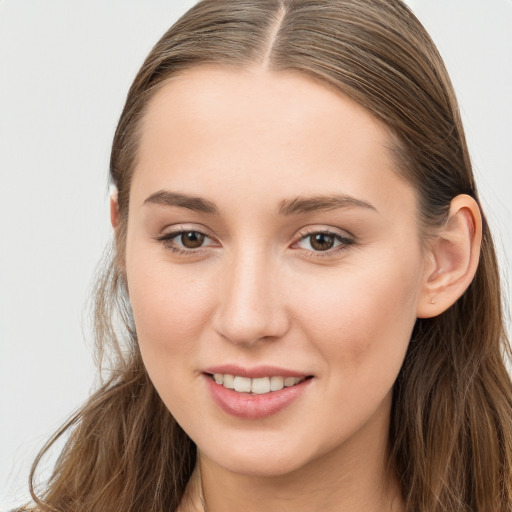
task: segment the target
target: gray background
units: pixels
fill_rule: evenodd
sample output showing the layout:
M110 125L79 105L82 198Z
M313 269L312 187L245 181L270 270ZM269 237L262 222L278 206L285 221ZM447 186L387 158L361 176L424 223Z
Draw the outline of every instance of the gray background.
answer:
M29 466L41 444L88 395L94 381L89 322L84 311L96 265L110 236L107 202L107 175L110 144L128 87L145 55L158 38L195 1L175 0L5 0L0 3L0 510L25 501ZM512 240L511 216L512 212L512 0L412 0L408 1L441 49L457 92L485 208L496 237L505 283L510 286Z

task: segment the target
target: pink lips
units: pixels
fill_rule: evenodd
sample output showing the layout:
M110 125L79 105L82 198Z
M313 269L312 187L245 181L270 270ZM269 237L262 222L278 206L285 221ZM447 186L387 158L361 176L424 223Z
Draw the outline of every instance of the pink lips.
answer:
M244 419L260 419L268 417L277 413L290 405L302 395L313 380L307 378L298 384L275 391L263 394L254 394L238 392L216 383L210 376L216 373L236 375L249 378L257 378L269 376L294 377L305 378L307 375L277 367L263 366L250 369L246 369L232 365L225 365L206 369L203 375L208 389L215 403L226 413Z

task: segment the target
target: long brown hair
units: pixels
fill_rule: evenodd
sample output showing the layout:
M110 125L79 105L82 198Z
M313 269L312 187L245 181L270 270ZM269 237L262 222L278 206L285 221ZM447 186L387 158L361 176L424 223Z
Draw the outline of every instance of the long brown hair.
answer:
M110 356L105 380L99 389L44 447L31 472L31 483L37 463L61 434L72 432L40 497L31 487L36 510L65 512L162 511L176 510L195 464L195 447L160 400L145 371L138 348L137 335L126 293L123 260L131 178L136 161L140 123L150 98L171 77L188 68L207 63L250 69L294 70L323 81L345 93L386 123L393 138L398 172L418 190L420 220L425 231L446 221L451 199L462 193L478 198L456 99L441 57L421 24L400 0L203 0L190 9L154 46L131 86L113 142L110 172L118 191L120 220L113 253L109 253L96 290L96 331L99 356ZM512 386L504 361L510 353L503 322L499 277L492 239L484 217L480 262L475 278L463 296L446 313L431 319L418 319L403 366L395 383L389 437L391 467L397 476L408 512L512 511Z

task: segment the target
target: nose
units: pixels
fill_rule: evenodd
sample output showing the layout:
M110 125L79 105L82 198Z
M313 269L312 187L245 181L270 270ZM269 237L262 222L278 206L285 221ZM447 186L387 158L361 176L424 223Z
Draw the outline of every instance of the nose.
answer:
M213 320L214 328L219 335L230 342L236 344L251 346L257 342L275 340L283 336L289 328L289 319L279 278L280 274L278 266L263 254L245 250L245 254L241 255L226 263L219 290L219 299Z

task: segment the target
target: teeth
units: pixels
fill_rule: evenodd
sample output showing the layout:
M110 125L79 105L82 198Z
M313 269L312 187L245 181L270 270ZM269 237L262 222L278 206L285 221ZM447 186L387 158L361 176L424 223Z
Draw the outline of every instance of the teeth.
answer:
M252 379L251 390L252 392L256 394L260 394L269 393L271 389L270 386L270 380L267 376L263 378L258 378Z
M251 392L251 379L237 376L235 376L234 379L234 387L235 391L242 392Z
M271 391L276 391L282 389L284 386L284 377L274 376L270 378L270 387Z
M290 387L298 383L299 379L292 377L288 377L284 379L284 386L286 387Z
M213 377L216 383L229 389L233 389L238 392L258 394L265 394L274 391L278 391L286 387L290 387L302 382L305 378L275 376L251 379L245 377L235 376L228 374L214 374Z
M234 389L234 376L232 375L227 374L223 376L223 386L229 389Z

